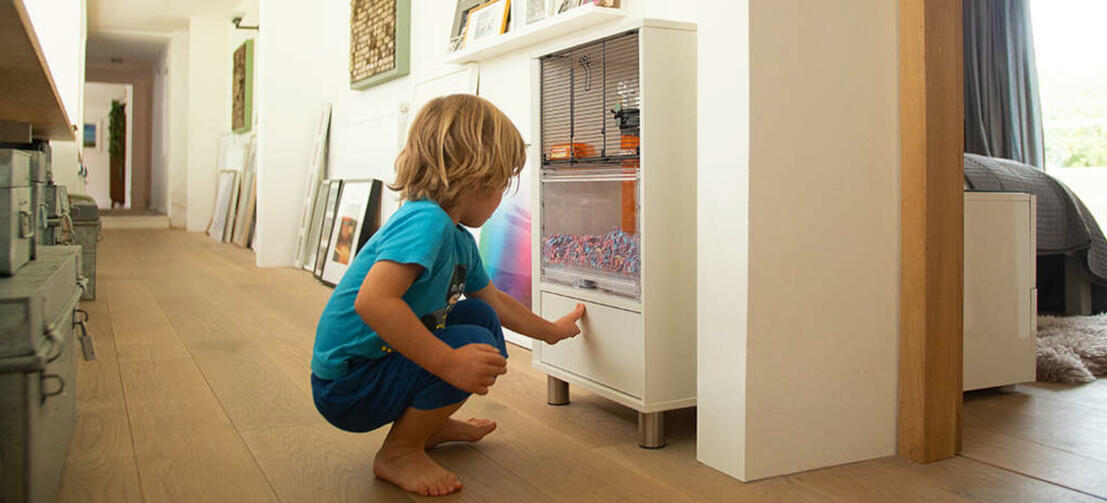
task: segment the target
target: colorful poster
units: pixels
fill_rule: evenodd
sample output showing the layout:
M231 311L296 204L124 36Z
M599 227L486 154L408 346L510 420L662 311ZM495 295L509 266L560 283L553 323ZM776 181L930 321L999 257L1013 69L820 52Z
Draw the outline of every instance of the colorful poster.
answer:
M498 209L479 231L479 247L483 263L494 285L530 309L531 305L531 241L530 182L531 168L527 167L519 178L517 191L513 189L506 194Z

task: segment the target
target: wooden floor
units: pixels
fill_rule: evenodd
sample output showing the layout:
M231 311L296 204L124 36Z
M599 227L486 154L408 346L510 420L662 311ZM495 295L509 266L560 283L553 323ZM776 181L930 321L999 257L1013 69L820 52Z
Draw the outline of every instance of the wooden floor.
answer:
M308 365L316 319L330 292L305 273L289 269L256 269L250 252L182 231L106 231L99 252L97 301L85 303L98 344L99 360L80 364L77 426L62 488L62 501L287 502L316 501L408 501L417 499L372 478L371 460L385 433L347 434L326 424L311 406ZM1107 387L1103 381L1076 389L1034 385L1009 394L977 393L966 399L964 456L924 466L891 457L744 485L694 461L694 410L668 414L670 446L653 452L637 448L634 413L575 388L570 407L545 406L545 378L529 366L529 351L514 348L507 373L487 396L468 401L462 413L496 418L500 429L481 443L437 448L431 456L460 475L466 488L445 501L1101 501L1091 495L1107 496Z

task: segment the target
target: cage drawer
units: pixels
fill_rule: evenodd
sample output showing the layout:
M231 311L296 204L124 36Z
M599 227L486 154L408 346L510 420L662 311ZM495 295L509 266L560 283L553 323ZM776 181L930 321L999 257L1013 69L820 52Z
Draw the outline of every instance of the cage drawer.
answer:
M542 345L540 353L541 361L637 398L643 397L644 377L644 329L641 316L636 313L541 291L541 313L544 318L556 319L571 311L580 302L585 304L587 312L579 324L583 333L572 339L562 341L555 345Z

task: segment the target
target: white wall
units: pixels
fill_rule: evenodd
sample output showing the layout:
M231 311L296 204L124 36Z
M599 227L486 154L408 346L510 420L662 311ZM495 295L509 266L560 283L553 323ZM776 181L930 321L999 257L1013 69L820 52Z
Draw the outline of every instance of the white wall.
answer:
M110 208L112 202L110 198L110 159L108 148L110 137L108 130L109 118L112 100L127 102L127 85L91 82L85 85L84 107L83 114L85 123L95 124L97 128L98 143L96 147L81 147L82 155L84 165L88 172L85 193L95 199L100 208Z
M338 2L324 2L305 10L301 3L293 0L269 0L260 6L259 17L261 27L255 59L255 104L258 110L258 194L257 205L258 217L255 240L258 264L264 266L289 266L293 260L298 221L305 188L304 183L311 156L312 141L320 105L329 100L328 89L333 85L336 55L335 38L341 36L341 27L327 23L327 12L334 9Z
M84 78L86 34L86 0L33 0L24 3L55 83L71 123L75 125L80 124Z
M159 213L168 214L169 202L169 139L168 135L170 127L169 106L169 94L170 84L168 59L170 50L168 44L154 66L152 88L151 119L151 138L150 209Z
M697 420L697 459L737 478L746 478L746 387L749 286L749 143L750 139L749 0L736 0L725 2L698 2L698 147L697 332L698 403Z
M188 176L189 94L189 32L185 30L173 31L169 44L167 61L168 69L168 97L168 125L165 146L167 150L168 163L167 168L168 216L172 228L186 228L188 223Z
M746 6L700 2L701 62L744 61L734 53L748 50L749 71L701 67L700 166L700 219L712 225L700 230L700 384L700 460L746 481L895 453L898 325L899 192L897 6L890 2L808 2L801 0L750 0ZM711 298L745 297L747 310L744 328L740 306L729 308ZM743 259L742 229L748 230L748 263ZM737 259L728 264L722 250L737 248ZM739 233L728 240L711 234ZM739 178L748 173L748 186Z
M229 129L229 117L225 112L230 93L226 51L229 20L192 17L189 23L188 79L189 107L188 111L187 206L187 229L191 231L202 231L206 229L211 217L217 180L217 165L219 137Z
M334 103L329 177L372 177L392 181L394 156L398 153L391 139L401 140L399 104L412 101L414 84L457 69L443 63L454 9L447 1L412 1L411 52L411 75L360 92L348 89L349 2L322 2L308 10L295 0L268 0L261 5L258 47L256 100L259 116L259 152L258 225L255 249L261 266L289 265L293 262L301 204L306 190L305 179L311 156L314 130L321 104ZM564 42L556 40L480 63L481 95L495 103L510 117L528 140L530 136L530 56ZM695 1L673 2L662 0L634 0L629 3L627 17L657 17L683 21L695 21ZM573 33L570 37L584 41L605 28L599 26ZM359 152L351 142L366 142Z
M86 21L86 0L37 0L24 3L70 121L74 126L82 123L82 101L85 69ZM79 144L75 141L51 141L52 153L52 166L55 183L66 186L70 193L81 194L84 190L84 184L79 175L80 166L78 158Z

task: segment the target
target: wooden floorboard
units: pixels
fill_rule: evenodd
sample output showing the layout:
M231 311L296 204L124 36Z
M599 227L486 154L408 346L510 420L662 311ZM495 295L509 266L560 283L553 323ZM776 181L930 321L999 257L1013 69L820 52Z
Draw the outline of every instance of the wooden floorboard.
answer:
M99 360L80 363L77 424L61 492L61 501L354 501L397 502L424 501L372 477L372 459L386 431L352 434L333 428L314 411L311 399L309 362L315 325L331 290L318 284L308 273L288 268L257 269L251 251L215 242L205 236L170 230L105 231L98 263L99 299L85 303L98 344ZM666 414L669 446L660 450L643 450L636 446L636 413L574 386L571 406L552 407L545 404L545 376L530 366L530 351L510 346L509 373L501 377L488 396L469 400L459 414L495 418L499 429L480 443L447 445L431 450L431 457L460 476L465 489L440 501L840 501L844 502L925 501L1098 501L1090 495L1105 495L1107 390L1102 381L1078 388L1047 385L1020 386L1015 394L971 394L965 404L965 456L925 465L896 458L885 458L744 484L695 461L695 409L673 411Z
M1038 383L1016 386L1014 391L983 390L966 394L964 410L965 439L962 456L1107 499L1107 407L1107 387L1102 386L1106 381L1101 380L1085 385L1063 385L1051 383Z

